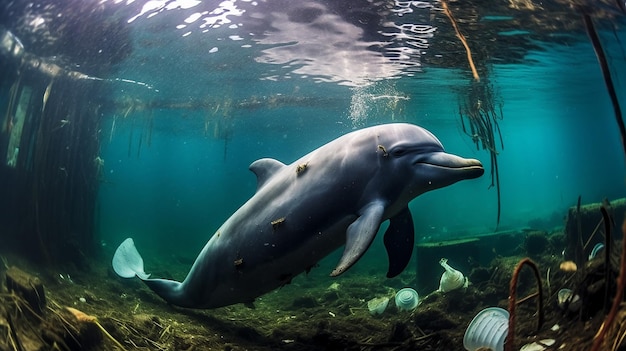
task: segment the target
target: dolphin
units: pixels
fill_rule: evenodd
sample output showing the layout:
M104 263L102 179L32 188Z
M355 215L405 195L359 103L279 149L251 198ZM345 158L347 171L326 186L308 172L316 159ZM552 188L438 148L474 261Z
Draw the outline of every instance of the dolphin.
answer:
M331 276L339 276L356 263L372 243L382 222L389 220L390 224L384 235L384 243L389 259L388 278L402 273L411 258L414 240L414 225L408 205L411 200L425 192L450 185L460 180L477 178L485 172L479 160L462 158L445 152L439 140L427 130L412 124L395 123L375 126L351 132L324 145L288 165L271 158L258 159L249 166L256 175L258 183L256 193L244 204L210 237L183 282L164 279L152 279L144 272L143 261L131 238L126 239L115 252L112 262L115 273L124 278L139 277L148 287L170 304L188 308L215 308L238 303L250 303L257 297L290 282L293 277L312 268L318 261L345 244L343 254Z

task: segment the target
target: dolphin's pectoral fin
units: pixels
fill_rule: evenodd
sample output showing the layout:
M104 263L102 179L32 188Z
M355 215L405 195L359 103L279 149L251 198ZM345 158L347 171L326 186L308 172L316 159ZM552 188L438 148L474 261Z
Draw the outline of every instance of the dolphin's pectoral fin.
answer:
M409 262L412 254L414 242L414 229L412 216L408 206L398 214L390 219L390 224L384 235L384 242L389 258L389 268L387 274L387 278L395 277L405 269Z
M271 177L282 168L286 165L277 160L269 158L264 158L256 161L251 164L249 168L257 177L257 192L267 181Z
M345 248L342 256L336 268L329 274L334 277L340 275L352 266L365 252L371 244L380 226L384 211L384 207L382 203L377 202L369 205L363 212L361 216L348 227L347 232L347 238Z

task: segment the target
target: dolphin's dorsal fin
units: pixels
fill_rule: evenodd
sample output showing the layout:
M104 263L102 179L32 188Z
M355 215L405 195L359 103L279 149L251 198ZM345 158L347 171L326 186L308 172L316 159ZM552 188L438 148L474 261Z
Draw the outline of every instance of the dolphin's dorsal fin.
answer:
M264 158L256 161L251 164L249 168L257 177L257 192L266 182L270 178L281 169L286 166L281 162L271 158Z

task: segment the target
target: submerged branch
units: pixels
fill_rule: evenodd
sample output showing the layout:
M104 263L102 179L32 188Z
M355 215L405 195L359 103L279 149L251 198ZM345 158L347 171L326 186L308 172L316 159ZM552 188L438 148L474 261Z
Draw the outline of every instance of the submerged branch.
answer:
M588 35L592 44L598 60L609 95L612 103L617 124L620 132L623 151L626 156L626 127L624 123L622 113L620 108L619 101L611 75L609 65L598 35L592 20L588 13L583 10L583 21Z
M490 153L491 171L491 183L490 188L495 186L497 191L497 219L496 228L499 224L501 211L501 196L497 157L498 152L496 144L495 134L497 134L500 142L500 149L504 148L501 131L497 121L503 117L501 104L499 104L499 114L496 111L492 88L488 81L481 82L479 74L473 59L471 50L467 40L460 30L456 21L446 1L442 1L441 5L444 12L450 21L457 36L464 48L467 56L467 60L473 75L474 80L470 89L467 99L459 104L459 110L462 128L463 132L471 138L477 149L482 149L486 150Z
M471 87L467 97L459 104L459 110L461 123L464 133L471 138L477 150L483 149L488 151L490 155L490 169L491 183L489 188L495 187L497 192L497 221L496 226L499 225L501 210L501 194L498 163L497 158L499 153L504 147L501 131L498 121L503 118L501 106L496 112L496 100L491 86L487 80L482 82L474 82ZM499 140L499 150L497 144Z

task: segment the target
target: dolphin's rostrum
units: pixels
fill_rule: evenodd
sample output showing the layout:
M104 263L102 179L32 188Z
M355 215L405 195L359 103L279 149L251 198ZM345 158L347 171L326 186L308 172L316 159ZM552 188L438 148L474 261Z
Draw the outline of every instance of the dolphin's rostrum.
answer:
M257 175L257 192L219 228L203 248L183 282L161 279L150 279L143 269L143 262L131 239L124 240L113 257L113 267L117 274L126 278L137 276L168 303L188 308L214 308L242 302L251 302L257 297L287 283L296 275L311 268L321 259L345 243L344 253L330 276L338 276L351 267L369 247L383 221L391 220L383 238L389 258L388 277L396 276L404 270L411 257L414 239L414 226L408 203L422 193L449 185L461 180L477 178L485 172L479 160L462 158L445 152L439 140L427 130L411 124L397 123L371 127L349 133L326 144L288 165L268 158L255 161L249 168Z

